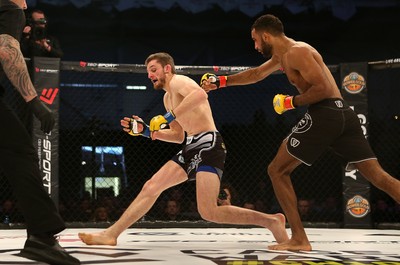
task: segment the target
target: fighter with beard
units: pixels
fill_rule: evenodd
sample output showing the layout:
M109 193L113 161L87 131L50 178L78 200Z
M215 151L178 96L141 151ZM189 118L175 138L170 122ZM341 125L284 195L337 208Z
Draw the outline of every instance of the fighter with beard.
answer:
M157 140L180 144L186 139L182 149L145 183L141 191L117 222L102 232L93 234L79 233L80 240L89 245L116 245L118 236L149 211L163 191L188 180L196 180L196 190L198 210L202 218L211 222L232 224L255 225L270 229L278 243L288 240L288 236L285 229L285 217L280 213L271 215L230 205L226 206L217 206L217 200L220 189L220 183L224 167L226 152L223 140L215 125L208 100L208 96L200 86L193 80L186 76L176 74L173 58L168 53L156 53L149 56L145 62L147 69L148 77L152 82L155 90L165 90L163 101L167 112L163 115L158 115L151 119L149 127L138 116L126 117L120 121L124 131L134 136L142 135ZM162 125L169 124L168 128L162 129Z
M275 194L285 214L292 231L292 237L285 242L268 247L274 250L311 251L311 245L307 237L298 212L296 195L291 180L290 175L296 167L303 163L309 166L328 148L332 148L346 164L347 169L358 169L362 175L378 188L389 194L396 202L400 204L400 181L394 178L384 171L378 162L368 142L363 135L358 117L343 99L332 75L318 51L307 43L296 41L286 36L282 22L275 16L268 14L258 18L251 27L251 34L256 50L265 56L268 60L259 66L228 76L218 76L208 73L204 74L201 80L201 85L206 92L222 87L229 86L252 84L264 79L272 73L280 69L284 69L288 79L298 90L299 95L293 96L279 94L274 97L273 104L275 111L280 114L299 106L308 106L308 112L292 130L288 137L284 139L275 157L269 165L268 170L274 189Z

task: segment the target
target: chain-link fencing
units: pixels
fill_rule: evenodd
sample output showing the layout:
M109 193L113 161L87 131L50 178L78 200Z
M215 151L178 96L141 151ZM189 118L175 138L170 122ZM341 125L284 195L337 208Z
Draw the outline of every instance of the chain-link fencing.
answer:
M109 71L76 71L63 69L60 76L59 159L59 209L66 222L114 222L138 194L146 181L167 161L180 150L181 145L155 141L141 137L132 137L121 130L120 119L136 114L148 123L153 116L165 113L162 100L163 92L155 91L145 73ZM281 142L306 111L303 107L279 116L273 111L272 97L278 93L296 94L296 89L289 84L284 74L275 74L254 85L231 87L210 92L209 99L216 124L224 139L228 151L222 183L229 188L232 203L241 206L252 207L260 211L272 213L281 211L267 173L267 166L274 157ZM383 167L396 178L400 178L400 128L398 99L393 97L400 81L400 68L379 70L370 69L368 74L369 116L369 140ZM292 179L298 198L303 221L309 223L333 223L339 225L343 222L343 209L342 192L343 170L339 161L329 149L310 167L302 165L293 172ZM185 182L164 192L144 219L149 220L200 220L196 210L195 182ZM374 223L400 222L400 206L385 194L371 186L372 219ZM0 194L4 209L6 201L14 201L6 180L2 178ZM19 110L23 105L13 92L7 92ZM199 82L201 75L188 72L189 76ZM338 71L333 71L336 81L340 84ZM169 205L171 200L178 203L177 207ZM178 214L170 213L175 210Z

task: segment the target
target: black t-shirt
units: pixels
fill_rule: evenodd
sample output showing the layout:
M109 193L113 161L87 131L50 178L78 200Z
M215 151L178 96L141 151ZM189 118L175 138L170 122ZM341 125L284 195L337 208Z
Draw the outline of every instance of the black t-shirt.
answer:
M7 34L13 37L20 42L21 35L22 37L22 32L26 22L24 11L17 5L9 0L0 0L0 34Z

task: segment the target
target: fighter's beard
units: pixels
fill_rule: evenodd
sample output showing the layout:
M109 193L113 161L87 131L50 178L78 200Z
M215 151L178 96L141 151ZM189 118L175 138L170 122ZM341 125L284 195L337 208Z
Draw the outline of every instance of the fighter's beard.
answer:
M154 89L158 90L162 90L164 88L165 82L165 78L159 78L158 80L154 85Z
M265 42L264 43L263 41L262 46L261 48L263 56L267 59L271 58L272 56L272 46L268 44Z

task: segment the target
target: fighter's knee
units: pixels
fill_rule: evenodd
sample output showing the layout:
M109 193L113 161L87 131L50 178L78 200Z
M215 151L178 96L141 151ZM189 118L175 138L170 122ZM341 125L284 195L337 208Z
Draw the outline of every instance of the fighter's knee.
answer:
M198 211L202 219L206 220L207 221L215 221L215 211L212 207L198 206Z
M271 179L275 177L279 174L278 169L276 165L276 162L275 164L273 160L269 165L268 164L267 171L268 175Z
M271 180L272 181L277 179L281 179L282 177L289 176L291 172L290 168L279 164L273 161L268 165L267 172Z
M161 191L159 190L159 186L154 180L150 179L144 185L142 189L142 191L145 195L150 196L157 196Z

